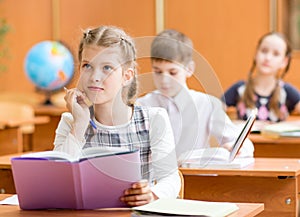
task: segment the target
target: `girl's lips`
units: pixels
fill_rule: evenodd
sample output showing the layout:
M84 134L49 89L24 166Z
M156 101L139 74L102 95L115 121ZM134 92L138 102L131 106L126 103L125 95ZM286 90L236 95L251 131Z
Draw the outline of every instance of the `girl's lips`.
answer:
M87 88L90 90L93 91L103 91L104 89L100 87L91 86Z
M271 66L270 65L268 62L264 62L263 64L262 62L262 66L267 67Z

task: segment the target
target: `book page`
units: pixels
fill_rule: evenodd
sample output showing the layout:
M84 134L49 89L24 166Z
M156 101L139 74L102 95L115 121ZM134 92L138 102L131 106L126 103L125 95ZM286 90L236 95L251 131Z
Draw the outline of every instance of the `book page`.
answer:
M0 201L0 205L19 205L19 203L18 198L16 194L13 195L4 199Z
M73 157L67 153L59 151L43 151L41 152L35 152L21 155L21 158L35 158L39 159L56 160L63 160L73 162L78 160L78 158L74 157Z
M80 156L72 156L69 154L64 152L58 151L52 150L54 151L46 151L30 153L22 155L20 156L23 158L34 158L41 159L54 160L59 161L59 160L63 161L76 162L80 160L88 159L89 158L107 156L115 154L121 154L130 153L129 149L128 148L118 147L91 147L83 149Z
M255 162L255 158L251 157L247 157L245 158L235 158L233 161L229 162L214 162L200 163L200 161L196 162L187 161L183 163L182 163L181 167L184 168L196 168L215 169L240 169L248 166L254 163Z
M81 153L80 159L92 158L94 157L107 156L117 154L123 154L133 152L128 149L130 148L120 147L112 147L98 146L96 147L91 147L83 149Z
M193 200L177 199L158 199L158 200L142 206L135 207L131 208L136 211L142 211L166 214L181 215L201 215L213 217L226 216L238 210L238 206L234 203L218 202L209 202Z
M207 148L192 150L194 151L187 152L183 154L179 157L184 162L188 161L191 162L197 162L199 161L204 163L209 161L210 162L228 162L230 153L228 150L222 147L210 147L212 148Z

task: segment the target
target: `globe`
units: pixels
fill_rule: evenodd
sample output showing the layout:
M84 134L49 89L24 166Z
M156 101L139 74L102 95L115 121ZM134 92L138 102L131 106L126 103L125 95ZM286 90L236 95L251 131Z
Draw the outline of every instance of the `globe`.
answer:
M28 52L25 58L25 70L26 74L29 79L37 88L46 92L52 92L60 89L70 82L73 76L74 72L74 61L73 56L69 49L61 43L57 41L42 41L42 42L35 44Z

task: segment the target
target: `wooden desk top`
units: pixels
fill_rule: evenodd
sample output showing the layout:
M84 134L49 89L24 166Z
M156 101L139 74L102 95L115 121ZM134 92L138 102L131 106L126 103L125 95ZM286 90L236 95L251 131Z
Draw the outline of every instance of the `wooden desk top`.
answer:
M35 115L45 115L56 116L60 116L62 113L67 111L68 110L64 107L60 107L48 105L49 106L45 105L34 106Z
M250 133L249 138L254 144L256 143L273 144L288 144L286 143L293 144L299 144L300 146L300 138L296 137L283 137L275 138L264 136L260 134L251 134Z
M217 169L195 168L180 168L183 174L183 175L212 174L222 175L226 175L231 176L229 175L252 176L270 177L283 176L296 176L300 175L300 159L286 158L255 158L255 162L253 164L241 169Z
M36 210L32 211L24 210L20 210L19 206L7 205L0 205L0 216L19 217L24 217L41 216L46 217L61 216L68 217L81 216L88 217L92 216L113 217L131 217L131 210L114 210L116 211L108 210ZM260 213L264 210L264 203L236 203L239 208L240 209L227 217L251 217L255 216ZM0 201L11 195L0 194Z
M255 158L255 163L244 168L240 169L216 169L194 168L180 168L184 175L193 175L201 173L202 174L210 174L229 175L233 175L254 176L252 175L259 176L269 176L267 177L274 176L296 176L300 175L300 159L290 158ZM10 159L13 157L17 157L26 153L16 153L14 154L0 156L0 169L11 169L11 164Z
M29 152L23 152L19 153L15 153L13 154L0 156L0 169L11 169L11 158L16 157L18 157L26 153L31 153Z
M13 119L9 119L5 121L0 121L0 129L11 128L19 127L23 125L30 124L45 124L49 122L50 120L51 119L47 116L35 116L37 117L27 118Z

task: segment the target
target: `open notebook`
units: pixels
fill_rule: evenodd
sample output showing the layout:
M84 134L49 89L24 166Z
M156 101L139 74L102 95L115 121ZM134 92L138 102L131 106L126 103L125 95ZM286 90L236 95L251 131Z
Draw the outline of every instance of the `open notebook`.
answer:
M244 126L238 136L235 142L231 151L221 147L216 147L201 149L193 150L192 152L184 153L180 158L181 162L181 167L194 168L192 167L209 168L241 168L246 166L254 162L254 157L244 157L238 158L238 153L242 146L245 140L251 131L251 129L256 119L257 110L254 110L248 118Z

